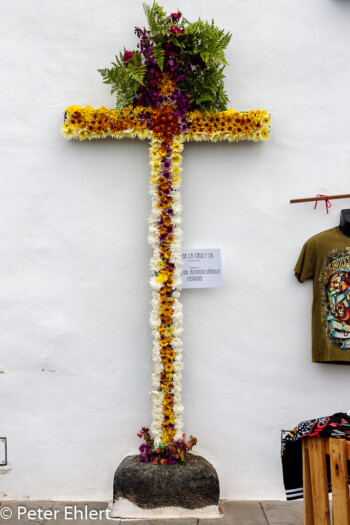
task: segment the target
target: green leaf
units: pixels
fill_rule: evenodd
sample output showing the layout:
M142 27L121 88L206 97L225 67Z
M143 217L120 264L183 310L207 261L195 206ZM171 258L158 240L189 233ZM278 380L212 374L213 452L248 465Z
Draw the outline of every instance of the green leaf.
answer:
M154 47L153 51L153 55L157 64L163 72L163 70L165 54L164 50L160 47Z

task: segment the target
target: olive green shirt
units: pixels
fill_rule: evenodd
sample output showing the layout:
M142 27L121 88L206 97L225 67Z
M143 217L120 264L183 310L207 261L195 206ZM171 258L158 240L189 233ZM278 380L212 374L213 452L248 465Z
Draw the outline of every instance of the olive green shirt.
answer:
M297 279L301 282L313 277L312 329L312 361L317 362L350 363L350 239L341 233L338 226L311 237L303 247L294 271Z

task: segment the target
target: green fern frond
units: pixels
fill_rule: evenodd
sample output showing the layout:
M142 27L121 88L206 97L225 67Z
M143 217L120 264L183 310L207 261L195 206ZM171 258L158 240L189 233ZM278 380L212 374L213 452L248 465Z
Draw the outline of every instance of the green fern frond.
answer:
M163 70L165 56L165 53L163 49L160 47L154 47L153 51L153 55L156 62L162 72Z

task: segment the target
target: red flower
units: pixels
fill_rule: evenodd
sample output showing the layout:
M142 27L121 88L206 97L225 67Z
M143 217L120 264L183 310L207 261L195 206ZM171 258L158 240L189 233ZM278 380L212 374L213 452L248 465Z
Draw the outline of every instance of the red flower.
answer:
M131 51L125 51L124 55L123 56L123 60L125 65L132 60L133 56L133 52Z
M177 13L172 13L170 16L170 17L172 20L173 21L177 21L181 18L182 14L179 10Z
M171 32L174 34L184 34L185 32L185 30L173 25L172 25L170 29L170 33Z

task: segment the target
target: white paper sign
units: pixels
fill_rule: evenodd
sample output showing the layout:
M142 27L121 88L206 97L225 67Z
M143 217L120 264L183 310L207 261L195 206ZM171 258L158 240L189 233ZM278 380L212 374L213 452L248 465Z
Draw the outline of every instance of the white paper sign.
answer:
M221 255L220 249L187 249L182 251L182 288L201 288L222 287L222 282Z

